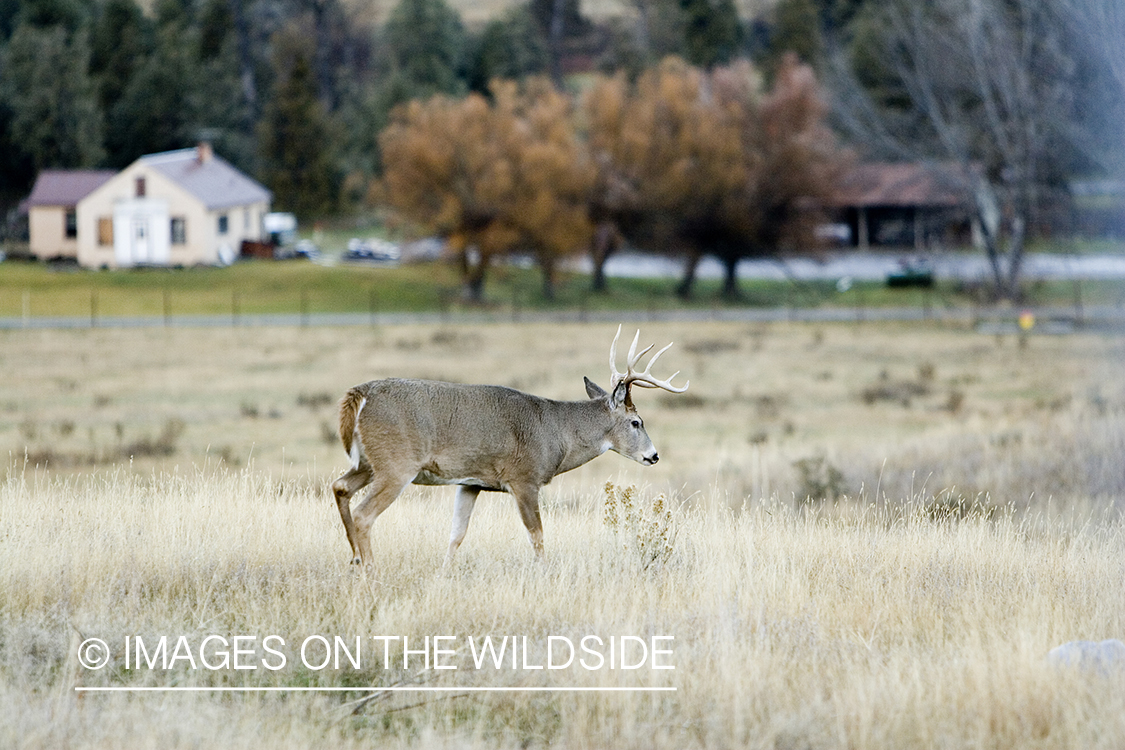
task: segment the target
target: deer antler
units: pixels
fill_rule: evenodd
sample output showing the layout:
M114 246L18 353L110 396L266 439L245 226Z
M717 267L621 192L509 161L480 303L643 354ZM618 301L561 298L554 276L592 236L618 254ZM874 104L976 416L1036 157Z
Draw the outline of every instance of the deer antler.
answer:
M670 382L679 374L679 370L665 380L657 380L651 373L651 368L660 356L672 346L671 342L652 356L644 370L639 373L634 369L644 355L652 349L654 345L650 345L638 353L637 348L639 337L639 329L637 332L630 347L627 357L627 373L620 373L616 368L616 346L621 330L620 324L610 348L611 381L610 386L611 392L623 383L628 387L634 385L647 388L658 388L675 393L682 393L686 391L690 382L685 382L684 387L675 387Z

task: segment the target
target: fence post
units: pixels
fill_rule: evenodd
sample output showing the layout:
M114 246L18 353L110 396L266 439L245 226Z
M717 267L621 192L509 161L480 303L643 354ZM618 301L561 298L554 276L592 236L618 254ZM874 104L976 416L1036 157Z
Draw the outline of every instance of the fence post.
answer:
M231 299L231 314L232 326L236 326L239 324L240 308L239 310L240 304L239 293L237 288L232 288Z
M96 288L92 287L90 291L90 327L92 328L97 327L98 307L98 297Z
M1075 315L1075 325L1081 328L1084 324L1084 317L1081 282L1081 279L1076 277L1073 282Z
M162 303L163 325L167 328L170 324L171 316L170 293L169 288L165 287L162 290Z
M377 295L376 286L372 285L369 291L369 317L370 325L375 326L377 323Z
M309 309L309 304L308 291L306 287L302 287L300 291L300 327L307 327L308 323Z
M24 289L22 295L22 324L24 328L28 327L30 323L31 299L31 293L30 289Z

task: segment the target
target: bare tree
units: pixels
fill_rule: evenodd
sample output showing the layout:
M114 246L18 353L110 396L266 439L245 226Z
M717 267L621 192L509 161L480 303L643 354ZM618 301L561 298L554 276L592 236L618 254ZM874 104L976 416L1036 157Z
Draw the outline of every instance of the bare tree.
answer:
M921 2L891 2L880 9L881 55L890 76L910 105L905 109L882 106L859 84L840 53L833 64L834 108L849 135L881 153L904 159L953 161L960 164L966 193L971 194L998 297L1017 297L1027 235L1040 201L1053 154L1067 137L1072 98L1073 59L1067 54L1059 4L1053 0L925 0Z
M1125 94L1125 47L1122 43L1125 38L1125 4L1118 0L1057 0L1062 13L1074 31L1076 37L1085 41L1090 47L1091 51L1105 63L1121 88L1117 95Z

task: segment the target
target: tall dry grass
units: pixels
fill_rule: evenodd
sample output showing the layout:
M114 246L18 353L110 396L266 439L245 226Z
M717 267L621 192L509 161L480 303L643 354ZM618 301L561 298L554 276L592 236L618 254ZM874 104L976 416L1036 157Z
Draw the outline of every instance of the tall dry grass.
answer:
M663 461L649 471L606 456L557 481L543 493L547 562L536 563L509 496L483 494L454 570L441 572L453 493L412 487L373 527L375 569L366 575L354 570L339 519L323 488L345 457L317 435L324 394L385 373L508 383L551 396L577 395L581 376L604 366L591 327L406 328L377 331L90 332L6 334L3 357L29 363L0 386L0 438L14 447L0 497L0 747L390 747L1121 747L1125 739L1125 694L1119 674L1061 670L1046 661L1046 651L1064 641L1125 636L1125 538L1123 520L1121 338L1092 336L1032 340L1027 348L962 331L882 327L714 326L645 326L645 336L678 341L665 357L692 379L691 399L637 397ZM282 670L120 669L124 636L205 638L279 634L291 648L307 636L458 635L457 670L386 669L369 657L360 669L306 669L293 654ZM583 637L673 635L673 671L471 669L464 636ZM19 425L33 420L49 439L23 447L78 451L54 426L66 418L99 438L120 420L127 440L175 417L186 426L173 456L42 469L21 459ZM74 687L237 686L353 687L388 686L672 686L672 693L85 693ZM93 672L77 663L78 643L100 637L115 649L113 666ZM251 461L228 461L204 449L208 438L222 440ZM617 523L607 523L605 480L612 481ZM803 496L815 483L836 499ZM667 541L667 554L651 555L656 538ZM619 501L632 484L631 512ZM240 408L253 397L259 414Z
M373 573L351 570L337 520L324 497L255 473L218 471L178 478L110 474L71 481L35 475L9 479L0 489L2 618L0 742L9 747L321 746L327 738L339 745L753 747L1119 747L1125 739L1125 698L1113 676L1059 670L1044 659L1050 647L1071 639L1114 637L1125 633L1125 536L1118 517L1052 518L1043 513L936 520L923 507L840 504L812 511L777 502L754 503L734 512L710 496L674 510L675 539L669 556L647 567L628 540L605 525L597 496L565 498L546 507L547 563L536 564L508 497L485 496L454 572L440 570L451 498L426 490L413 491L378 520ZM279 634L291 645L308 635L517 635L541 643L549 636L673 635L673 671L473 669L462 645L458 671L389 668L371 656L361 669L304 670L294 658L282 671L120 669L123 638L164 635L190 637ZM76 694L74 686L105 686L226 685L675 686L677 692L652 694L393 694L359 705L362 695ZM118 651L106 671L83 670L74 659L78 637L100 636ZM638 504L653 497L641 488Z

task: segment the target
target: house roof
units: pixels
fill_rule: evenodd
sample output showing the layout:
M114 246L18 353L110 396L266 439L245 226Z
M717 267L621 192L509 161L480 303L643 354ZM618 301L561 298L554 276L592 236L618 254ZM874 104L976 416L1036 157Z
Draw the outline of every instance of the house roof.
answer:
M160 172L204 203L207 208L212 210L267 201L272 197L270 191L212 152L208 145L204 144L197 147L142 156L138 161Z
M959 206L967 202L967 174L960 165L916 163L868 163L855 166L843 175L827 202L831 205L846 207L900 206Z
M44 170L38 176L30 194L21 204L21 208L37 206L76 206L78 202L113 177L117 173L111 170Z

